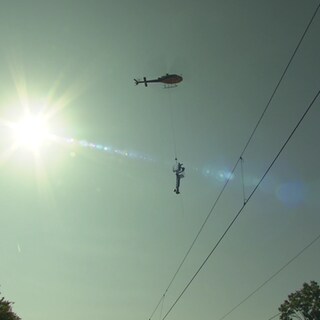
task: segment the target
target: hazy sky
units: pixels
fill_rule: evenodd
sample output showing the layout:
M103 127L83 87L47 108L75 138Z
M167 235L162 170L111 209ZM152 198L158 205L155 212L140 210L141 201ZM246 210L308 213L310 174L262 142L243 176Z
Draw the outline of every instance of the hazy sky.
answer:
M1 168L0 191L0 290L7 299L15 301L14 309L23 320L87 319L148 320L217 198L230 172L237 161L303 33L318 5L318 1L279 0L210 1L76 0L36 1L0 0L0 162ZM320 233L320 208L319 133L320 103L318 99L227 235L166 319L175 320L220 319L308 244ZM168 310L209 253L243 204L243 186L247 198L320 88L320 11L313 22L273 100L243 156L244 181L239 166L180 271L152 319L159 320ZM266 320L276 314L279 306L289 293L302 287L303 282L320 281L320 239L257 293L226 318L232 320ZM7 122L17 122L23 117L26 103L33 114L46 113L51 131L58 139L44 141L36 152L25 147L14 148L15 138ZM132 78L156 78L167 73L181 74L185 80L176 88L164 90L161 84L135 86ZM174 194L175 178L173 171L175 143L178 157L186 166L186 177L181 182L181 195Z

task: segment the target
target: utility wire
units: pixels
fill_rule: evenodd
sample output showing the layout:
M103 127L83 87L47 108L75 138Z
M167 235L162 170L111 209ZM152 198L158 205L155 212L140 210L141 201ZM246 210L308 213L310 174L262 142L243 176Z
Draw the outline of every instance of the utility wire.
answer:
M280 313L277 314L268 319L269 320L270 320L274 319L280 315Z
M320 94L320 90L319 90L298 122L284 143L281 148L268 167L251 193L247 199L246 203L242 205L242 206L231 222L226 229L213 248L197 270L181 292L178 297L171 306L165 315L162 320L166 319L166 318L189 287L204 266L207 262L213 253L217 248L230 229L238 218L242 212L245 206L249 201L260 185L272 167L277 160L284 149L307 114Z
M242 183L243 199L244 203L246 203L245 188L244 173L244 165L243 163L244 161L242 157L240 157L241 163L241 173Z
M161 307L159 318L159 320L163 319L162 318L164 304L165 296L164 294L163 297Z
M319 234L293 257L279 269L274 273L266 280L252 292L245 298L228 312L223 316L218 320L223 320L244 303L255 294L263 287L268 283L274 278L287 267L302 254L317 241L320 239L320 234Z
M240 158L239 158L231 173L228 178L218 196L215 202L209 212L209 213L205 219L198 232L191 245L187 251L181 262L178 267L165 291L163 296L160 299L157 305L149 318L149 320L151 320L154 314L158 308L161 302L162 298L166 295L168 291L175 279L184 263L193 247L202 231L211 214L216 206L225 189L226 188L228 183L233 175L233 173L235 170L240 160Z
M279 80L269 100L258 121L249 138L241 154L242 157L247 148L251 141L251 140L255 133L259 125L275 95L285 75L299 48L315 17L320 7L320 3L319 3L310 20L295 49Z
M149 320L151 320L151 319L161 303L162 303L163 299L165 298L166 292L162 295L162 296L155 308L152 313L150 317L149 316Z
M171 286L184 263L192 249L203 229L208 220L215 208L218 202L231 179L239 163L251 141L251 140L271 103L281 83L299 48L314 19L320 7L320 3L319 3L309 22L300 39L290 59L283 72L264 109L248 140L233 168L209 212L199 230L197 234L186 253L169 283L163 295L165 296ZM173 123L172 117L171 115L171 120L172 128L174 139L174 149L175 157L177 156L176 145ZM162 295L154 310L149 318L151 320L154 314L158 308L163 297ZM173 113L173 106L172 109L172 115Z

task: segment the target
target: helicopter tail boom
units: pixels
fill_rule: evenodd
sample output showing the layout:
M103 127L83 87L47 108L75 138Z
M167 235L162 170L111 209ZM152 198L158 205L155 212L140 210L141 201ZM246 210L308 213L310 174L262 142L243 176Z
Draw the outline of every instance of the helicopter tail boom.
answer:
M144 83L145 87L147 87L149 85L146 83L150 82L145 78L147 77L144 77L142 82L141 80L134 79L135 83L135 85L137 85L141 83Z

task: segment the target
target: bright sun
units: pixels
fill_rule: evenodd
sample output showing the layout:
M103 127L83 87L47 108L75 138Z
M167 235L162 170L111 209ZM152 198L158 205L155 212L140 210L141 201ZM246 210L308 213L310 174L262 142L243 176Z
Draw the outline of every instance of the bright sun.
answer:
M49 136L49 130L45 118L41 116L28 116L22 120L18 123L14 125L14 133L16 141L20 146L23 146L33 150L37 150L44 142Z

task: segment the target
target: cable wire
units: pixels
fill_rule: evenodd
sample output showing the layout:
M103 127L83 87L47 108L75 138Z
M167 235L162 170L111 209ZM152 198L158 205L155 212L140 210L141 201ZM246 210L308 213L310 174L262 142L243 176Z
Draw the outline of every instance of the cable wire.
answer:
M241 172L242 184L243 198L243 202L246 203L245 187L244 172L244 161L242 157L240 157L241 163Z
M246 203L242 205L242 206L238 212L228 226L213 248L210 252L197 270L191 278L177 298L171 306L165 315L162 320L166 319L166 318L189 287L199 273L207 262L213 253L217 248L221 242L240 215L245 207L264 179L274 164L277 160L284 149L307 114L320 94L320 90L319 90L298 122L282 146L279 151L270 164L262 176L253 190L248 197Z
M164 293L156 306L153 311L150 317L149 316L149 320L151 320L151 319L155 313L159 306L163 300L166 294L167 293Z
M163 297L160 311L159 320L163 319L162 318L164 304L165 296L164 294Z
M171 111L170 109L171 115L170 115L172 134L173 139L174 155L175 159L177 159L177 147L175 131L174 122L174 106L172 102L172 97L170 93L169 92L170 107Z
M317 241L320 239L320 234L319 234L293 257L274 273L266 280L253 291L245 298L234 307L232 309L219 319L219 320L223 320L244 303L255 294L263 287L273 279L281 272L287 267L310 247Z
M227 179L214 203L204 221L190 246L182 260L173 276L170 281L165 291L164 295L166 294L174 281L182 266L186 260L193 247L216 206L223 193L230 181L236 169L252 139L265 114L271 103L275 95L295 56L300 46L312 23L320 7L320 3L319 3L311 18L300 39L283 72L264 109L250 136L243 149L230 174ZM172 116L171 117L171 122L174 140L174 148L175 158L177 153L176 148L176 144L173 123ZM151 319L159 306L161 302L162 296L157 305L149 318L151 320ZM173 115L173 106L172 109L172 113Z
M280 315L280 313L279 313L275 315L267 319L267 320L271 320L274 319Z
M299 41L294 51L279 80L268 102L251 134L241 154L241 156L243 156L255 133L259 125L275 95L284 77L300 46L313 21L320 7L320 3L319 3L310 20Z

